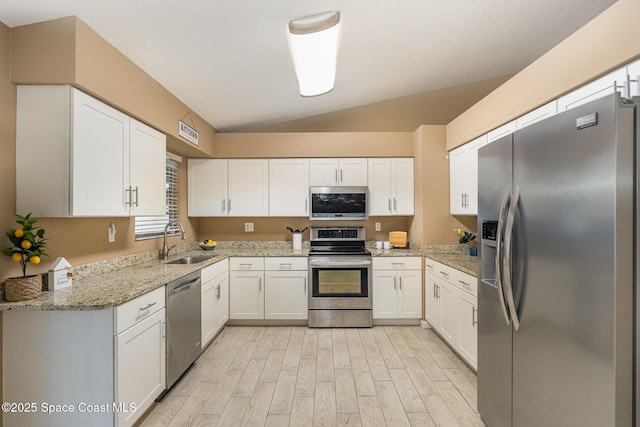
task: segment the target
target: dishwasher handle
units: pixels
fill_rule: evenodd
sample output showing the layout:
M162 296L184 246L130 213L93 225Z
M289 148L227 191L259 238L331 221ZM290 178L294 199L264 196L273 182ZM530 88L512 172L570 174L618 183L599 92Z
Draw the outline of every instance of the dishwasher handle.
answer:
M179 284L179 285L169 291L168 296L171 296L177 293L188 290L189 289L195 284L199 284L200 280L200 278L198 277L187 282Z

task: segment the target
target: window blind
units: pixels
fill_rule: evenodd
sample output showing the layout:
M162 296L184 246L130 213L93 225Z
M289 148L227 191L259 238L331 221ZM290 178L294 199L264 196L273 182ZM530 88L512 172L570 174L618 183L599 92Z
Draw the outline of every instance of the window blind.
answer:
M135 239L140 240L161 237L163 237L166 224L170 221L177 221L179 218L179 181L178 164L181 160L181 158L170 153L167 153L166 164L166 214L161 216L139 216L135 217ZM180 233L178 227L171 227L168 231L168 235L175 235Z

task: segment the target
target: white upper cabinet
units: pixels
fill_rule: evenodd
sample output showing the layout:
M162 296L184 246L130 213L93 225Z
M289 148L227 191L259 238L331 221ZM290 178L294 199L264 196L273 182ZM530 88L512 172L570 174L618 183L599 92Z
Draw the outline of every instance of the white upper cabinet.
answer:
M203 159L189 158L188 163L188 216L227 216L228 184L228 161L217 159Z
M152 128L134 119L130 119L130 164L129 168L131 189L129 191L132 197L131 208L131 215L166 215L166 136Z
M583 86L563 96L558 99L558 112L565 111L620 90L624 96L626 96L627 76L627 68L623 67Z
M264 159L233 159L229 161L229 197L228 210L229 216L268 216L269 203L268 194L268 160Z
M414 215L414 160L410 158L368 158L369 216Z
M367 186L367 158L315 158L310 160L310 186Z
M212 217L217 216L267 216L269 207L268 198L269 190L268 159L188 159L188 216Z
M550 102L520 117L516 119L516 130L518 130L545 119L557 114L557 99Z
M627 78L628 92L629 90L628 96L640 96L640 60L632 63L628 64L626 68Z
M477 177L478 159L478 149L487 144L487 135L484 135L450 152L449 156L450 166L450 213L453 215L477 215L477 205L478 183Z
M282 216L291 217L300 216L305 217L309 215L308 208L309 186L309 159L295 159L269 159L269 216Z
M35 216L52 217L83 216L89 217L143 215L164 215L164 207L166 142L164 135L132 119L125 114L69 86L34 86L18 86L16 150L17 212L32 212ZM43 179L33 179L32 171L37 171ZM149 163L157 161L151 169L145 170Z

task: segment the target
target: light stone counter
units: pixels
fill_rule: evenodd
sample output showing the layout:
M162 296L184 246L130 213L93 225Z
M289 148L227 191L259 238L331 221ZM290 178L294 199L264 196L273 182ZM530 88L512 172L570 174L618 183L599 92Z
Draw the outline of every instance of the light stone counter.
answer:
M211 259L195 264L166 264L165 260L158 259L158 251L152 251L115 258L75 267L72 287L55 291L44 291L40 297L31 300L16 302L0 302L0 311L16 310L29 311L99 310L117 306L158 288L183 276L230 257L307 257L309 252L309 242L304 242L302 250L293 250L290 241L281 242L222 242L212 251L203 251L194 243L181 245L168 261L191 255L209 255ZM421 246L412 245L410 249L400 249L378 250L373 247L373 242L367 242L367 248L371 250L373 256L392 256L396 257L422 256Z
M15 310L31 311L90 310L104 309L117 306L158 288L176 279L232 256L283 257L308 255L308 247L293 251L290 241L288 245L257 245L253 248L246 244L228 247L217 248L212 251L203 251L194 244L184 245L186 248L170 257L169 261L192 255L200 256L205 255L212 257L208 260L194 264L166 264L165 260L158 259L158 251L101 261L75 268L72 287L54 291L44 291L40 297L31 300L16 302L0 302L0 311Z
M477 278L477 273L479 261L479 256L470 256L468 250L468 245L427 245L424 250L424 256L473 276Z

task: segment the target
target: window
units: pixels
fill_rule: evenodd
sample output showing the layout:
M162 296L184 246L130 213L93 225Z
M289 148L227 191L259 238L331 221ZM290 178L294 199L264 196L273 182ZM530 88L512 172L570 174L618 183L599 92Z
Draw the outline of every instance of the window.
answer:
M162 216L139 216L135 217L135 239L140 240L161 237L164 235L164 228L169 221L178 221L179 217L179 181L178 164L182 158L171 153L167 153L166 164L166 214ZM171 227L168 231L168 235L175 235L180 233L178 227Z

